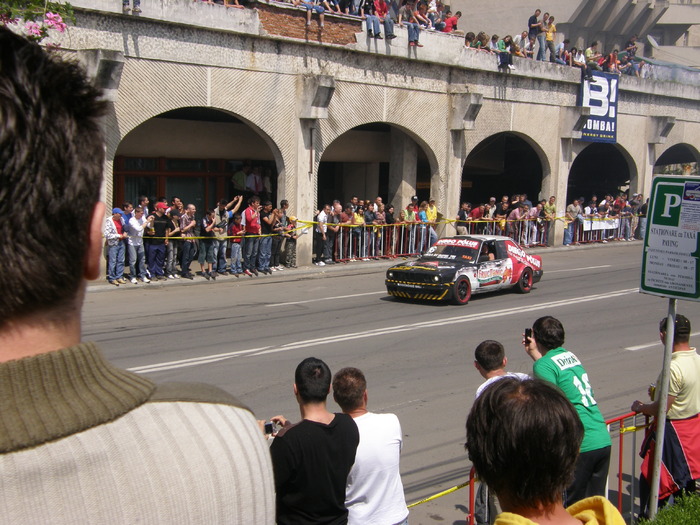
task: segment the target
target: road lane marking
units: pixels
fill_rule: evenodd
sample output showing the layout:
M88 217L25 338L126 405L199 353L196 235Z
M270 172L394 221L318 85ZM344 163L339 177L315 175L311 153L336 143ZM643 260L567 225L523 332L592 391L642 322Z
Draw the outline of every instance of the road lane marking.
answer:
M578 268L564 269L556 270L552 270L545 272L547 274L563 272L568 272L586 270L595 269L608 268L612 266L613 265L600 265L598 266L593 266Z
M628 347L624 348L624 350L631 351L637 351L656 346L661 344L660 340L657 340L657 341L650 343L633 346ZM696 332L690 334L691 337L700 335L700 332Z
M465 315L448 318L380 328L294 342L276 346L270 346L198 357L131 368L127 370L142 373L163 371L211 363L242 356L258 356L304 348L397 333L421 330L488 319L516 314L528 313L539 310L563 307L569 305L614 298L638 292L638 287L610 292L531 305L525 311L521 306L517 307Z
M310 303L329 300L333 300L382 294L385 294L385 291L375 292L361 293L342 296L332 296L315 299L306 300L281 303L272 303L263 305L266 307L274 307L294 305ZM613 265L599 265L597 266L593 266L578 268L574 268L548 271L547 274L562 272L567 272L607 268L611 267Z
M290 302L282 303L272 303L263 305L266 307L276 307L301 304L310 303L328 300L335 300L356 297L368 296L369 295L386 294L386 291L375 292L361 293L342 296L336 296L322 297L317 299L313 299L307 300Z

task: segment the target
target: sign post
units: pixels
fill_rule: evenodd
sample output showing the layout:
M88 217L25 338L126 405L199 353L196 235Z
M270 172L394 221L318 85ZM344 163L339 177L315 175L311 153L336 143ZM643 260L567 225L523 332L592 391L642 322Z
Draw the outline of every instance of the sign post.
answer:
M654 177L647 217L640 292L669 298L664 357L660 383L657 387L658 411L656 418L656 440L652 473L649 518L653 519L657 511L661 460L664 440L669 384L669 372L675 329L676 299L682 299L700 301L699 281L700 275L698 236L700 229L700 177L684 177Z

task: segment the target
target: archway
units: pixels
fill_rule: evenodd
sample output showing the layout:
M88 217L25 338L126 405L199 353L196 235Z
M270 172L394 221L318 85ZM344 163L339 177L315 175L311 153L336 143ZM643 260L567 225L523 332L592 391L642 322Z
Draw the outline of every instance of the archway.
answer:
M632 160L624 149L617 145L604 143L592 143L584 148L576 157L573 163L569 174L566 200L567 204L575 198L584 197L584 202L588 202L592 195L597 195L600 200L607 193L616 196L620 191L628 189L631 183L636 180L637 174Z
M354 196L363 199L374 199L379 195L386 204L394 199L405 198L399 192L400 179L408 185L421 200L427 200L430 194L431 174L431 164L424 148L415 138L400 127L384 123L369 123L352 128L341 135L325 148L318 167L317 190L317 202L319 206L337 199L344 203ZM407 203L397 201L392 203L397 210ZM400 164L408 167L405 176ZM415 176L410 172L415 168Z
M463 167L460 200L470 202L474 205L484 202L488 202L490 197L495 197L500 202L500 196L526 193L531 201L537 199L541 190L544 171L541 156L532 144L518 134L510 132L503 132L488 137L475 146L469 154Z
M654 174L674 174L678 175L685 174L690 174L697 175L700 158L700 155L697 149L691 145L684 143L679 143L669 148L662 153L654 164Z
M256 193L274 202L277 196L278 174L283 171L281 156L271 145L272 141L251 124L231 113L221 110L203 107L185 107L166 112L149 119L130 131L123 139L117 148L114 165L114 204L119 205L126 200L135 202L139 195L148 196L152 201L163 196L170 200L172 196L179 196L184 202L196 204L199 213L214 207L221 198L230 199L239 193L246 197ZM247 164L252 171L258 170L263 181L262 188L242 187L232 182L233 175L243 169Z

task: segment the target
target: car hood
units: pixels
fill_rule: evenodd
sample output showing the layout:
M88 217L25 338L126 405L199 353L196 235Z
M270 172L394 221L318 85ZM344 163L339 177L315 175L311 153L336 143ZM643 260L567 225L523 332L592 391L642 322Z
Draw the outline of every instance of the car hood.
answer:
M466 267L471 267L472 265L465 264L455 261L443 261L431 259L432 260L420 260L412 261L391 267L390 270L407 271L423 271L445 273Z

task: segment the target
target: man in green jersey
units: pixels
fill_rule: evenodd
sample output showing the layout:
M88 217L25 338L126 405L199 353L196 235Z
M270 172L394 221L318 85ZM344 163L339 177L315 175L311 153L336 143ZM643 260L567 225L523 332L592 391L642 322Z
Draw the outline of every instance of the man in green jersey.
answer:
M528 354L535 362L533 368L534 376L552 383L558 387L574 406L584 427L584 436L576 466L573 483L567 488L565 507L587 497L597 495L604 495L610 459L611 441L604 419L596 403L587 373L578 358L572 353L563 348L565 337L564 329L560 321L550 316L536 319L531 334L523 334L523 344Z

